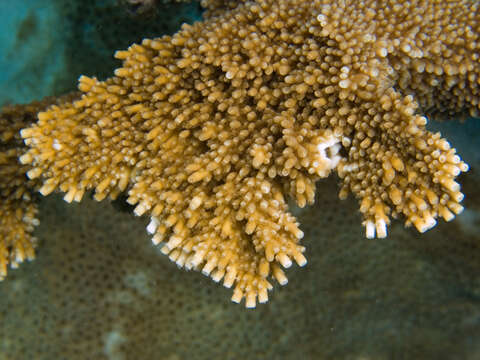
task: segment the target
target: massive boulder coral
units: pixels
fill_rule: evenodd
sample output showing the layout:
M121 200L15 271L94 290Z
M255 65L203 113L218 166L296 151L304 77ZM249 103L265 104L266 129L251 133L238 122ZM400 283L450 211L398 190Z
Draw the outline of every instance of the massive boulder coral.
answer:
M78 83L83 95L79 100L52 107L38 115L38 123L21 133L30 149L20 160L32 166L28 177L44 179L40 192L45 195L57 189L66 193L65 201L80 201L87 189L94 189L97 201L126 191L137 215L149 214L152 219L148 229L155 244L163 242L162 251L180 266L197 269L228 286L236 285L232 299L238 303L245 296L247 308L266 301L272 275L281 284L288 282L282 268L289 267L294 259L300 266L307 263L299 241L303 234L294 216L288 211L287 198L292 198L300 207L313 202L316 181L335 170L341 178L340 198L352 192L359 200L367 237L386 237L390 217L401 217L422 232L434 226L439 216L448 221L462 211L460 186L454 178L468 167L442 137L426 130L427 115L477 114L479 93L479 3L474 1L340 1L262 0L254 1L206 1L209 10L206 21L185 26L173 36L147 40L115 54L124 64L105 82L82 76Z

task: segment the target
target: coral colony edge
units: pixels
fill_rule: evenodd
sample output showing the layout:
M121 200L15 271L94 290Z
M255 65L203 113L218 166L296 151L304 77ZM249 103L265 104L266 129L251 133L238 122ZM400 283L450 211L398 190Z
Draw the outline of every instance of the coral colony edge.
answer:
M300 226L287 207L289 197L300 207L313 203L317 181L335 172L339 177L341 199L351 193L358 199L367 238L387 237L387 226L396 218L424 233L442 219L449 221L462 211L460 187L455 177L469 169L444 137L426 130L427 117L455 118L478 115L480 87L480 4L476 1L400 1L260 0L256 1L206 0L201 3L207 9L203 21L184 26L175 35L146 40L114 55L124 63L105 82L81 75L78 86L80 93L2 112L2 170L2 212L0 252L0 277L6 277L6 267L33 257L34 191L46 195L56 190L64 192L66 202L80 201L87 190L94 189L96 201L126 193L136 215L146 214L152 218L147 230L163 253L182 267L199 270L233 290L232 300L253 307L267 301L272 278L283 285L288 281L282 268L306 264Z

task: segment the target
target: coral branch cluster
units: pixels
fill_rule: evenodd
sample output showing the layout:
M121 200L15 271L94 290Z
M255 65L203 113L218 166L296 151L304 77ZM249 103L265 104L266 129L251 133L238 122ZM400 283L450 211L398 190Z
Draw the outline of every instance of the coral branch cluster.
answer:
M156 245L162 243L162 251L180 266L197 269L234 289L232 300L238 302L245 297L247 308L266 301L271 277L281 284L288 282L283 270L294 262L305 265L304 248L299 242L303 235L294 216L288 211L287 198L292 198L300 207L314 202L315 182L335 170L341 178L340 198L352 192L359 200L367 237L385 237L390 218L399 216L422 232L434 226L439 217L450 220L462 210L462 196L456 176L468 168L445 139L426 130L426 114L477 114L479 93L479 4L474 1L372 1L286 0L230 1L204 1L209 8L206 21L184 26L176 35L146 40L114 55L124 63L105 82L83 76L79 80L80 99L54 106L38 114L38 123L21 132L30 149L20 160L33 168L27 173L31 179L42 178L41 193L45 195L57 189L66 193L65 201L80 201L86 190L94 189L97 201L126 191L137 215L150 214L149 230Z
M0 281L6 277L8 264L14 269L26 259L30 260L34 258L34 249L37 240L32 235L33 227L39 224L36 218L37 208L35 201L35 193L41 184L39 180L30 180L26 175L32 166L21 164L18 159L27 151L19 132L23 128L31 126L36 121L36 114L53 104L73 100L72 94L58 98L51 97L26 105L4 106L0 112L0 240Z
M1 199L0 208L0 280L4 279L7 274L7 265L15 268L26 259L33 259L34 253L35 238L30 234L38 221L36 217L37 209L32 199L35 185L33 180L28 180L26 176L28 165L21 165L17 159L26 150L19 133L20 129L31 125L34 121L36 113L39 109L35 106L26 109L20 106L5 106L0 113L0 195Z

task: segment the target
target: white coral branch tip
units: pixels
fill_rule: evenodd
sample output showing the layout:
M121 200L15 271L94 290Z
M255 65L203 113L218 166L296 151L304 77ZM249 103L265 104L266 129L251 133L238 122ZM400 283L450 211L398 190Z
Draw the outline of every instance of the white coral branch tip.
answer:
M149 224L148 224L146 229L149 234L154 234L158 227L159 223L159 222L158 218L154 217L151 217L151 220Z
M365 223L366 236L368 239L372 239L376 237L381 238L385 238L387 235L387 225L385 220L383 219L379 219L375 222L371 221L372 220L367 220Z

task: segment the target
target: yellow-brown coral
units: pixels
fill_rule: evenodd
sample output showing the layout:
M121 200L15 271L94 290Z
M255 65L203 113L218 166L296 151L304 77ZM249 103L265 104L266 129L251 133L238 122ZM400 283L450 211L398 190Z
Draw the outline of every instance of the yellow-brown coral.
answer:
M422 232L433 226L439 216L448 220L461 211L462 194L454 178L467 168L446 140L425 130L426 118L419 114L478 112L479 4L473 1L342 1L260 0L253 2L207 1L212 11L205 22L184 26L177 34L143 42L115 55L124 62L114 76L104 81L81 76L79 88L84 94L80 100L51 108L39 114L38 124L21 132L31 150L20 160L34 165L28 176L45 178L40 191L45 195L58 188L65 193L66 201L80 200L87 189L95 188L98 201L126 190L137 215L147 213L153 217L148 227L155 243L165 242L161 250L179 265L197 269L228 286L236 285L232 299L238 302L244 297L249 308L266 301L272 275L281 284L288 282L281 268L290 266L293 258L300 266L306 263L299 240L303 236L294 217L288 211L286 197L292 197L300 207L314 201L315 182L335 169L342 179L341 198L352 192L360 199L360 210L364 215L367 237L385 237L390 217L402 216ZM220 6L232 9L219 11Z
M19 132L23 128L29 126L34 122L37 112L44 109L53 102L37 102L27 105L5 106L0 113L0 194L1 198L0 211L0 281L6 276L8 264L14 268L26 259L33 259L36 240L32 235L33 227L39 223L36 218L37 208L33 200L35 188L41 183L37 180L31 180L26 177L26 173L31 166L19 164L18 157L24 154L26 150Z
M36 218L37 206L34 200L35 194L40 185L40 181L29 179L25 174L31 169L31 165L23 165L17 160L20 156L24 155L27 149L20 135L20 129L30 126L35 122L37 113L44 110L49 106L55 103L60 103L73 100L76 95L69 94L59 98L51 97L25 105L5 106L0 111L0 195L1 202L0 207L0 281L6 276L8 264L14 268L26 259L30 260L34 258L34 248L37 240L32 236L33 227L39 224Z
M34 186L39 181L29 180L25 175L29 166L19 164L18 157L26 151L19 133L23 127L30 126L40 108L34 105L30 106L5 106L0 113L0 195L1 199L0 210L0 281L7 275L7 266L16 267L26 259L32 259L34 255L35 238L31 235L33 228L39 222L35 218L37 210L32 198Z

